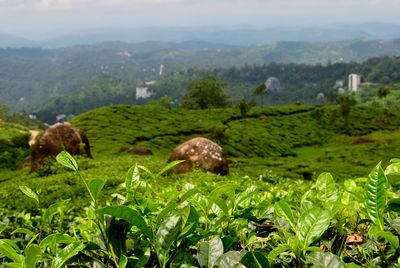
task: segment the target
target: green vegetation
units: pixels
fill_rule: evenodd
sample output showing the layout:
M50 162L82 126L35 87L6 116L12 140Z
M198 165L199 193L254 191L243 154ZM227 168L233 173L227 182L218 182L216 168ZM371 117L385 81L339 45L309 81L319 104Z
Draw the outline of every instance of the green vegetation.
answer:
M24 213L10 217L6 216L0 224L0 263L16 267L28 267L43 266L60 267L67 265L86 267L96 266L101 267L219 267L268 267L272 266L295 267L347 267L398 267L400 255L399 244L399 224L400 218L398 188L390 185L387 179L399 175L400 161L396 159L384 170L379 163L366 178L348 179L338 184L329 173L322 173L312 182L278 179L272 184L260 179L237 178L227 182L218 177L211 181L207 175L196 173L191 176L197 180L182 180L163 176L174 163L155 173L142 166L133 165L127 173L123 183L115 188L105 204L101 200L107 195L103 189L106 182L103 178L86 179L75 160L65 152L57 156L58 162L76 173L71 179L86 189L87 205L77 205L82 212L76 216L69 210L71 199L62 199L48 206L42 203L43 192L20 184L19 188L25 199L35 206L35 214Z
M229 96L226 94L224 92L228 85L226 81L221 80L215 77L204 77L204 78L197 80L191 82L188 87L188 92L183 96L182 107L189 109L200 109L223 108L229 106Z
M0 96L15 111L37 112L50 100L57 101L61 97L76 94L103 74L130 81L139 79L145 81L167 79L157 85L157 99L166 95L175 99L181 99L190 82L205 76L215 76L228 82L232 87L230 94L236 102L243 98L250 99L254 88L271 76L278 78L291 97L278 95L268 101L269 103L286 104L296 101L311 103L319 92L327 92L338 79L346 79L349 73L361 73L368 82L391 83L395 81L399 82L398 68L398 58L371 59L361 64L356 63L372 57L399 56L399 42L387 42L384 47L377 41L354 40L340 43L316 43L284 42L256 47L212 47L205 50L202 44L195 49L179 44L150 42L138 44L108 43L89 46L77 46L60 49L36 49L30 48L10 49L0 49L0 72L2 76L0 83ZM160 63L165 66L163 76L159 76ZM62 111L52 111L56 113L66 113Z
M29 153L29 147L28 143L30 136L29 129L17 124L3 122L0 118L0 168L15 168Z
M0 265L23 267L61 267L65 265L88 267L170 267L190 266L253 267L283 266L292 267L333 265L398 267L399 256L399 175L400 162L394 158L400 154L400 113L377 106L351 106L346 119L339 105L319 107L298 105L274 107L251 107L244 113L238 108L199 110L171 109L157 105L141 106L118 105L100 108L77 116L71 123L85 131L91 143L94 159L76 158L63 154L58 157L58 162L73 171L66 171L56 162L49 160L41 177L24 169L18 170L0 169L0 193L3 205L0 209ZM168 153L178 144L192 137L199 135L211 138L223 146L232 161L229 176L223 177L198 170L184 175L168 175L167 171L174 164L164 167ZM121 147L140 146L153 150L154 156L136 156L120 151Z

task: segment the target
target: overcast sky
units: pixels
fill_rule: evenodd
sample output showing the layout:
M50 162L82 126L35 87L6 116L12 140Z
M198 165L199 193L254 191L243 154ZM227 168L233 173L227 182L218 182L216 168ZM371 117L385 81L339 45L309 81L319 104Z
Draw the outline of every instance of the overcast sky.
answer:
M134 27L204 26L217 25L225 26L246 25L254 25L260 27L291 26L331 26L337 24L359 24L367 22L379 22L400 24L400 0L0 0L0 33L9 33L23 36L40 38L50 34L64 34L68 30L106 27L110 28L119 27L129 28Z

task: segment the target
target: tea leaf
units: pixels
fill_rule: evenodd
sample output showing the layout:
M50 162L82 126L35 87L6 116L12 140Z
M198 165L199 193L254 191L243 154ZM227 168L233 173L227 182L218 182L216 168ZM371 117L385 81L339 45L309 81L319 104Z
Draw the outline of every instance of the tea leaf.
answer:
M96 210L96 213L103 215L105 214L109 215L126 220L132 227L132 225L138 227L143 233L145 235L149 238L152 239L152 232L151 230L142 216L135 210L131 208L126 206L121 205L119 206L111 206Z
M365 205L367 213L372 222L377 225L382 232L384 227L383 217L383 213L385 205L385 190L387 182L387 179L382 168L380 162L371 172L369 176L365 185Z
M162 222L156 234L156 250L158 258L164 268L169 259L169 252L171 247L176 240L181 230L181 217L178 215L173 215Z
M16 263L21 264L23 264L24 260L25 259L23 255L17 253L16 248L18 248L18 247L13 241L9 240L0 240L0 255L2 255L10 259Z
M311 264L312 266L310 267L321 268L327 268L325 267L334 268L346 268L346 266L341 259L337 256L331 253L327 252L313 252L308 256L306 258L307 263Z
M34 199L38 206L39 206L39 198L37 194L31 189L29 187L25 186L21 185L23 186L19 186L19 189L27 196L33 199Z
M59 268L63 266L65 262L69 261L68 260L76 255L85 248L83 241L76 241L68 245L60 251L54 259L52 263L52 268Z
M197 256L200 267L213 267L214 265L218 265L218 260L223 254L223 244L220 238L219 237L215 237L211 239L211 240L203 242L199 245L197 253Z
M290 207L288 203L284 200L280 200L279 202L275 203L274 208L276 214L280 217L287 221L292 227L295 231L296 225L296 223Z
M61 151L56 157L57 162L66 167L72 170L77 171L78 171L78 167L77 163L73 157L66 151Z
M40 247L37 245L29 245L25 250L25 256L24 267L28 267L26 268L32 267L36 267L36 264L42 255L42 253Z
M267 257L262 254L261 252L255 251L250 251L252 252L248 252L242 257L241 262L242 263L247 267L262 268L266 268L270 267L269 264Z
M98 197L105 184L105 180L99 179L92 179L94 180L90 180L88 184L89 188L90 194L94 200L97 200Z
M311 208L303 213L299 219L297 226L297 235L304 248L308 247L311 243L320 237L326 230L329 226L331 218L331 213L327 210L323 210L319 208Z

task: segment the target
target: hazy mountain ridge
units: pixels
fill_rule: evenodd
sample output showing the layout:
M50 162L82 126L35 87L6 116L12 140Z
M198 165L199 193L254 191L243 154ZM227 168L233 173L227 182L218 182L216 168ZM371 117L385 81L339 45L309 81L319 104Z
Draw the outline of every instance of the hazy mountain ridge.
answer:
M174 27L164 28L160 27L134 28L110 28L88 29L76 30L72 32L64 31L59 31L47 34L39 40L34 41L27 38L18 37L18 34L14 35L0 33L0 47L37 47L54 48L67 47L77 45L92 45L105 42L116 41L132 43L139 43L148 41L169 42L175 42L179 43L194 40L201 42L211 43L228 44L235 46L245 46L258 45L283 41L306 42L336 42L346 40L360 39L377 40L387 40L400 38L400 25L373 22L364 24L352 25L321 26L305 27L274 27L238 26L224 27L220 26L196 27Z

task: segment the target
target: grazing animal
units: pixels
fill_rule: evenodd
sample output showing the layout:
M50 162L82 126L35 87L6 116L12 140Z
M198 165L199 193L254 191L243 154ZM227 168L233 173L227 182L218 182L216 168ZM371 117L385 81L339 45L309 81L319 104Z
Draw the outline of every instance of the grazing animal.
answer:
M185 160L185 162L180 163L171 170L172 173L185 173L191 171L193 167L199 167L207 170L216 174L225 175L229 173L229 162L222 148L217 144L208 139L202 137L198 137L190 140L180 145L174 149L168 158L167 162L171 162L177 160Z
M44 133L40 140L33 144L31 148L31 171L38 171L43 164L46 157L54 157L62 151L65 150L71 154L76 155L81 155L85 154L91 158L90 146L87 138L83 131L75 127L68 123L57 123L57 124L50 126Z

